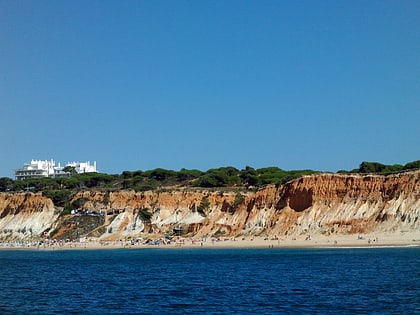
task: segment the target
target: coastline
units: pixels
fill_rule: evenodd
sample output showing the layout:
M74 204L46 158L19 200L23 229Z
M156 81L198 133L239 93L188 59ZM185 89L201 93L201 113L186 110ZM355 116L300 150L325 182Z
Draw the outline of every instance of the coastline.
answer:
M67 242L49 241L41 243L39 242L0 242L0 250L89 250L112 249L145 249L149 248L166 249L222 249L269 248L363 248L408 247L420 247L420 232L412 233L385 234L378 233L359 235L354 235L306 236L270 238L258 237L245 237L205 238L200 239L194 238L177 238L171 241L166 241L160 238L154 240L147 243L142 239L136 241L130 240L109 240L91 239L81 242Z

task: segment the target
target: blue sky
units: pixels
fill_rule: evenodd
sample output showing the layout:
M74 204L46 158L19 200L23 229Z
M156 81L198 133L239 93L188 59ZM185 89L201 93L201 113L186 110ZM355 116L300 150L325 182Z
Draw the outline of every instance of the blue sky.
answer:
M59 162L96 160L100 172L119 173L125 170L147 170L159 167L176 170L183 168L204 170L225 166L257 168L275 166L285 169L310 169L328 171L357 168L361 161L376 161L387 164L403 164L420 158L420 99L419 95L420 1L98 1L0 1L0 176L13 177L13 171L32 159L54 159Z

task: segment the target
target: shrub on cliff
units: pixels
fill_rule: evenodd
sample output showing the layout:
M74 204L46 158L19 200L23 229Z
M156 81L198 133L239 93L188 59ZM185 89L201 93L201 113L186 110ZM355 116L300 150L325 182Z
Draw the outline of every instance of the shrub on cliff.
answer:
M414 161L406 164L403 168L405 170L409 170L420 169L420 160L416 160L418 161Z
M80 197L78 198L71 203L71 205L73 208L74 209L79 209L83 207L84 205L88 200L88 199L84 197Z
M145 207L145 208L140 209L139 214L138 214L142 221L146 223L150 223L152 218L153 214L151 213L149 208Z
M73 179L78 180L79 184L79 185L83 185L89 188L98 187L102 187L106 186L114 181L117 178L112 175L100 173L84 173L82 174L78 174L72 177Z
M156 169L144 172L144 175L149 178L158 181L168 181L168 180L176 178L176 174L177 174L175 171L163 169L162 168L158 168Z
M283 178L287 176L287 172L277 167L268 167L264 168L256 169L260 180L260 184L264 185L271 184L279 184Z
M0 177L0 192L4 192L8 191L13 190L14 186L14 181L10 178L6 177L2 177L1 179Z
M230 213L234 213L240 204L241 204L245 201L245 197L240 193L236 193L234 202L232 204L229 210Z
M239 185L241 184L241 180L239 176L240 172L236 168L232 167L220 167L222 168L212 169L208 170L207 172L198 179L197 185L201 187L229 187Z
M362 173L385 174L389 174L394 173L401 172L405 170L416 169L420 168L420 161L413 161L415 162L408 163L404 166L400 165L401 164L387 165L376 162L362 162L359 167L359 169L351 171L354 173Z
M245 166L247 167L243 170L241 170L240 175L239 175L241 179L243 184L248 187L251 186L259 186L261 183L258 172L253 168L249 166Z
M69 204L69 202L71 198L71 191L66 189L67 190L44 190L42 191L42 195L49 198L53 201L54 205L60 207L64 207Z
M207 216L207 213L210 208L210 203L207 196L204 196L201 201L200 204L197 208L197 212L201 214L203 217Z
M155 180L147 180L145 181L140 183L133 187L134 190L137 191L144 191L153 190L157 189L158 186Z
M203 172L202 172L198 170L190 170L182 168L177 174L177 180L181 182L189 181L195 179L196 179L203 175Z

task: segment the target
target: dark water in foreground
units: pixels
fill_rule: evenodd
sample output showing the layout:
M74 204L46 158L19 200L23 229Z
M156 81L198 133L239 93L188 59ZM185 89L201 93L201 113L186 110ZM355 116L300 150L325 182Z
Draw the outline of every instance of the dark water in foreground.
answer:
M0 250L0 314L195 314L199 313L216 314L276 314L281 313L356 314L420 314L420 248L395 248L371 249L184 249L177 250L165 249L52 251Z

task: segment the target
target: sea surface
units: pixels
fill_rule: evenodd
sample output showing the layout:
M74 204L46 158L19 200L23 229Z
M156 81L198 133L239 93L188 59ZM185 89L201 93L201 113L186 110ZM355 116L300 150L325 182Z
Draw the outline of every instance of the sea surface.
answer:
M149 249L92 250L0 250L0 314L235 314L420 314L420 248L299 249Z

